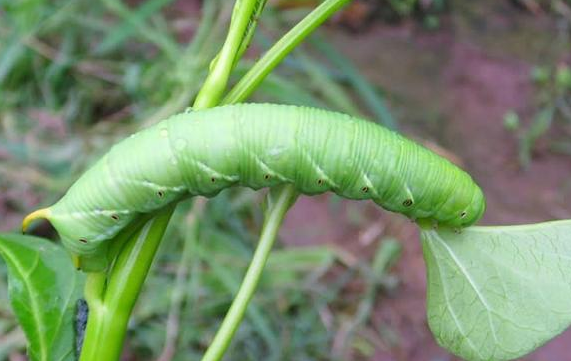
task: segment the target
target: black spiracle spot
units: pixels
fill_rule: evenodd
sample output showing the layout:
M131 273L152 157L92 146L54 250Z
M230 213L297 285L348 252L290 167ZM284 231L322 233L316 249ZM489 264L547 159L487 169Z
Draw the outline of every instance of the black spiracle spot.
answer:
M165 195L164 191L159 191L158 190L157 195L159 198L163 198Z
M116 221L120 220L119 219L119 216L117 214L113 214L112 216L111 214L111 218Z
M216 178L215 177L211 177L211 179L210 179L212 183L215 183L216 182Z
M413 205L413 200L411 199L408 199L404 200L402 204L404 205L402 206L409 207Z
M365 186L361 188L361 191L364 193L368 193L369 189L367 186Z
M271 175L269 174L265 174L264 177L265 180L270 180L271 179Z
M321 186L322 184L323 186L324 181L322 179L318 179L317 182L317 184Z
M463 219L464 218L467 216L467 212L466 211L462 211L464 212L461 212L460 217L461 218Z
M88 243L87 239L83 238L79 238L79 242L84 243L82 244L86 244Z

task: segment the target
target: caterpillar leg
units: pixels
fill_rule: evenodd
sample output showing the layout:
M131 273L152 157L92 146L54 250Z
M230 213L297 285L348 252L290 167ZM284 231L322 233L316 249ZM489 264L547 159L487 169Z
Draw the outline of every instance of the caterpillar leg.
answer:
M76 270L80 270L81 269L80 264L80 260L79 256L75 254L71 254L71 256L72 262Z
M438 229L438 223L436 220L427 218L418 218L415 223L421 228L425 230L433 229L434 230Z

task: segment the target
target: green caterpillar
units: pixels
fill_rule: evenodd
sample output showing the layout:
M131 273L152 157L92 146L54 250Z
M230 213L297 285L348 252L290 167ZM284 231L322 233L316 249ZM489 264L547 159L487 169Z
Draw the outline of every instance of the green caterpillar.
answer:
M75 255L85 259L101 257L109 240L141 214L149 213L189 196L201 195L211 197L227 187L238 185L257 189L291 182L301 193L311 195L331 191L343 197L353 199L370 199L387 210L401 213L413 219L454 228L466 227L480 219L485 209L485 200L482 192L469 175L449 162L417 144L376 124L341 114L317 109L272 104L240 104L175 115L118 143L76 182L62 199L51 207L34 212L24 219L24 228L35 218L47 218L60 234L64 245Z

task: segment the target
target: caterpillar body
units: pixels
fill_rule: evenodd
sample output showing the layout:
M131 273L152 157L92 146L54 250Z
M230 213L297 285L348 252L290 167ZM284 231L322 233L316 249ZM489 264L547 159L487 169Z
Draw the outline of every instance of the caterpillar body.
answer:
M341 114L313 108L266 104L240 104L178 114L133 135L117 144L80 178L57 203L46 209L33 213L24 220L24 226L35 218L46 217L59 233L65 246L75 255L86 259L100 256L104 244L141 214L152 212L186 197L200 195L211 197L229 186L244 186L257 189L291 182L300 193L310 195L331 191L343 197L353 199L370 199L387 210L401 213L411 218L454 228L469 226L480 219L485 209L484 194L468 174L445 159L396 133L374 123Z

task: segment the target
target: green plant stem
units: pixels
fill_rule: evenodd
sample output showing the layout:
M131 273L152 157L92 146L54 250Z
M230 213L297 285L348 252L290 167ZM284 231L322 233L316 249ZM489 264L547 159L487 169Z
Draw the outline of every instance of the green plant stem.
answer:
M326 0L301 21L277 42L267 52L234 87L222 100L221 104L227 104L238 103L245 100L257 87L270 72L297 46L318 27L337 11L352 0Z
M89 314L85 340L82 349L80 361L119 360L121 353L126 330L131 311L138 296L160 242L163 236L174 209L172 205L149 221L129 240L117 258L115 264L109 273L89 273L86 282L85 295L89 308Z
M239 52L251 18L256 9L256 0L238 0L232 16L232 19L228 35L220 53L215 59L213 63L213 67L206 79L196 99L193 107L196 109L202 109L212 107L217 105L226 87L228 80L236 62L236 58Z
M285 185L277 194L276 198L269 203L266 212L264 224L256 250L239 290L235 297L233 302L212 343L203 357L202 361L216 361L221 359L238 327L243 317L249 303L259 282L262 272L267 260L282 222L287 211L294 202L298 195L298 193L292 185Z
M192 210L186 218L186 231L184 236L180 259L177 268L174 287L171 296L171 300L168 317L166 323L165 341L163 349L156 361L170 361L176 353L176 344L178 337L182 308L187 295L186 288L189 269L189 264L192 264L193 253L196 253L196 244L199 237L200 220L206 203L206 198L198 198L193 203Z

